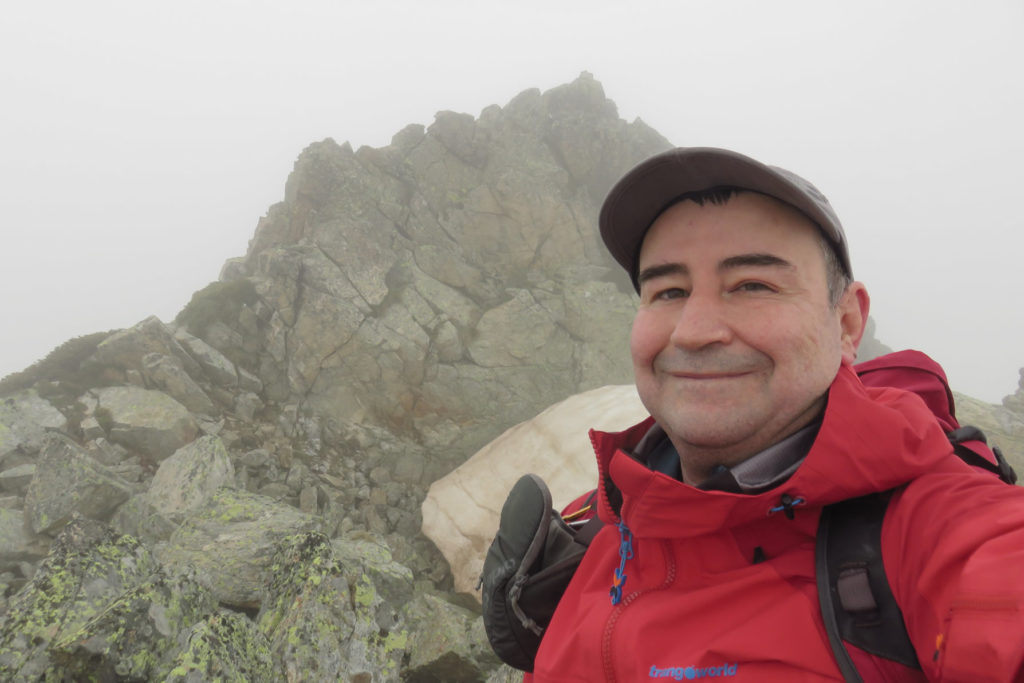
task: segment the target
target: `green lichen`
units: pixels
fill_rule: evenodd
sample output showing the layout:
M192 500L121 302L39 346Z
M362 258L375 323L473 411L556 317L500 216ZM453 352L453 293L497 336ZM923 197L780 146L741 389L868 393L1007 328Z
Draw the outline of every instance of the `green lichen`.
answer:
M367 608L372 606L377 596L376 590L370 578L364 574L361 574L353 590L353 598L356 605Z
M283 678L279 669L274 663L265 639L245 616L232 613L222 613L203 620L191 629L185 649L179 653L170 667L165 683L184 683L191 680L216 681L227 683L240 683L252 681L275 681Z
M118 535L102 524L74 517L53 543L49 554L25 588L11 600L6 618L0 631L0 680L29 679L53 667L48 650L50 643L80 629L122 592L137 584L155 569L155 563L148 551L132 538Z
M383 646L385 652L390 653L399 650L404 651L408 645L409 633L405 630L395 630L388 632L384 639Z
M148 581L127 591L81 628L63 637L51 647L54 654L71 674L80 677L97 673L103 678L119 677L134 680L153 680L160 669L160 655L175 649L175 639L179 631L212 612L214 604L206 590L197 584L191 576L168 577L158 572Z

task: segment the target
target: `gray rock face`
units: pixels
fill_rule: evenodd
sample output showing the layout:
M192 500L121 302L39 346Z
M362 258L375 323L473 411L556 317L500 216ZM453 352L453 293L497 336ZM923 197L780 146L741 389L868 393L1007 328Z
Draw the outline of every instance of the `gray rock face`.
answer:
M200 372L196 362L190 357L173 337L169 329L157 318L153 316L128 329L113 334L98 345L95 353L87 363L99 367L128 372L142 373L144 368L143 360L146 355L153 353L176 358L189 375L195 375Z
M1019 372L1020 380L1019 378L1018 387L1015 393L1004 397L1002 404L1007 408L1019 414L1024 418L1024 367Z
M31 463L25 463L0 472L0 491L23 494L25 490L35 474L36 466Z
M543 93L527 90L503 108L489 107L477 118L443 111L428 129L411 127L397 134L388 148L355 150L329 140L310 146L300 158L286 188L286 198L262 219L245 260L234 260L224 274L250 281L259 297L255 306L239 308L238 319L221 319L248 344L259 343L256 355L235 344L217 348L230 358L256 360L265 393L273 401L303 403L307 409L340 422L372 422L458 461L508 426L579 390L630 378L627 338L632 307L630 288L602 250L594 228L598 205L614 178L648 154L669 147L666 141L640 122L623 123L597 83L586 74L574 83Z
M19 562L38 560L46 555L48 544L42 539L34 538L25 528L24 517L21 511L12 509L0 508L0 572L16 570Z
M148 495L155 509L172 518L180 518L190 511L199 507L210 499L220 487L232 484L234 477L234 469L221 439L215 436L204 436L183 447L161 463L150 484Z
M175 652L179 633L215 611L216 606L210 594L189 573L170 576L159 570L139 584L125 591L80 628L66 631L50 648L51 654L66 676L73 680L159 680L171 667L170 655Z
M388 629L378 627L368 610L374 601L373 584L369 581L351 584L342 565L335 559L329 540L320 534L304 534L287 539L273 561L278 569L268 587L257 622L261 631L268 636L272 651L281 662L288 680L393 680L399 667L401 648Z
M406 607L404 614L411 626L407 648L411 653L408 664L403 672L403 681L483 681L488 672L496 668L500 662L489 646L482 619L474 613L429 594L416 596Z
M133 539L118 535L104 525L77 517L68 524L54 542L49 554L25 588L10 601L9 609L0 627L0 680L40 680L61 672L49 653L50 644L79 630L121 593L143 582L157 568L150 552Z
M52 534L61 529L75 513L90 519L108 520L116 508L130 497L133 491L130 485L111 471L88 456L85 451L67 437L57 434L48 434L39 461L26 494L24 515L32 532Z
M111 440L156 460L162 460L197 436L198 427L186 408L169 396L161 392L127 386L102 388L95 391L99 401L98 411L103 411L109 418L108 436Z
M183 344L213 382L219 385L227 387L235 387L239 381L239 374L233 363L213 347L202 340L180 329L175 332L174 338ZM249 373L244 373L250 377ZM247 380L251 384L252 380Z
M148 384L166 393L187 408L190 412L211 415L215 413L215 405L194 379L190 377L177 359L158 353L148 353L142 359L144 376Z
M433 595L415 595L411 571L393 561L389 552L374 542L356 539L332 541L313 531L280 538L272 549L270 573L258 583L261 608L254 618L218 608L214 595L204 585L203 571L188 567L178 570L158 564L145 547L103 525L77 517L66 526L32 580L12 601L5 619L0 620L0 675L4 680L313 681L482 681L495 666L476 614ZM204 550L212 562L223 554L216 543Z
M307 531L322 531L323 519L302 513L295 508L255 494L221 488L209 500L186 519L157 552L161 562L172 567L194 566L217 600L228 605L251 607L259 605L261 589L270 578L273 556L276 546L284 537Z
M37 452L42 445L44 435L47 429L64 429L68 426L66 417L51 404L40 396L34 390L28 389L0 399L0 463L4 462L8 455L18 452L27 455Z
M212 615L194 625L189 631L181 636L186 646L176 657L166 678L160 679L167 683L193 683L199 681L284 681L280 666L272 659L266 639L251 621L241 614L225 612Z
M1005 399L1002 406L991 405L968 396L954 392L957 419L962 424L976 426L982 430L990 443L998 446L1019 477L1024 476L1024 413L1013 410L1012 402L1008 406Z
M155 507L148 493L135 494L126 502L121 505L110 520L111 525L120 532L135 537L148 544L154 544L158 542L167 540L179 525L171 516L162 512Z

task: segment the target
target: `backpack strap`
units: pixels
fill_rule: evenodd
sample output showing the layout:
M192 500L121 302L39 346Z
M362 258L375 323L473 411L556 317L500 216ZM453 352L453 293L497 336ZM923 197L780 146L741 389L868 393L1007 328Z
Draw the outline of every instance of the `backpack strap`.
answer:
M966 425L949 432L947 436L953 447L955 454L968 464L995 474L1004 482L1010 484L1015 484L1018 478L1016 473L997 446L988 447L986 435L975 426ZM970 445L975 442L974 448Z
M604 525L603 521L598 516L594 516L584 522L578 529L574 537L574 541L579 544L588 548L593 539Z
M902 615L887 580L881 555L881 530L891 491L839 502L822 509L816 540L816 576L820 606L832 650L844 679L849 682L861 683L862 679L847 648L847 643L875 656L894 661L920 671L920 664L908 635Z

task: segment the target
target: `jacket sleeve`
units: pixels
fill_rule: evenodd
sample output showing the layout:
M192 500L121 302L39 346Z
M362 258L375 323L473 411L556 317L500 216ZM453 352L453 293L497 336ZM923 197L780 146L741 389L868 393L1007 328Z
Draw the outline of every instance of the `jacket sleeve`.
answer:
M1008 485L966 466L921 477L893 497L883 530L883 557L889 579L923 670L930 681L1018 681L1024 678L1024 488Z

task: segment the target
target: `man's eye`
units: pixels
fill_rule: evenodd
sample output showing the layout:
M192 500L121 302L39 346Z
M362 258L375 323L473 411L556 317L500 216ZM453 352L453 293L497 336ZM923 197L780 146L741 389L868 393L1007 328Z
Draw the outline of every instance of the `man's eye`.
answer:
M664 289L657 292L654 298L660 300L668 300L688 297L689 294L687 290L673 287Z
M765 283L756 281L752 281L748 282L744 282L734 288L734 291L757 292L770 292L776 289Z

